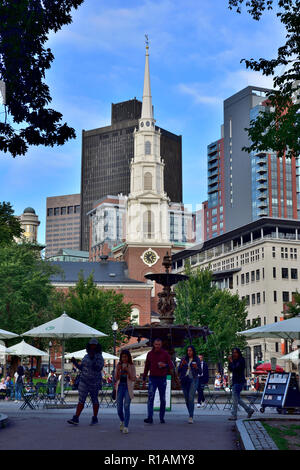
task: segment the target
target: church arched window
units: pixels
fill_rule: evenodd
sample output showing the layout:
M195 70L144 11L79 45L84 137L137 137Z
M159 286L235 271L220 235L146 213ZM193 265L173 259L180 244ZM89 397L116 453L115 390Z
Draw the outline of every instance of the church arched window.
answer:
M150 172L146 172L144 175L144 189L147 190L152 190L152 174Z
M154 221L153 214L151 210L148 210L144 213L143 218L143 229L144 237L150 239L154 237Z
M133 324L137 324L138 325L140 321L140 312L138 308L137 307L133 307L131 311L131 321Z
M151 143L150 141L146 141L145 144L145 153L146 155L150 155L151 153Z

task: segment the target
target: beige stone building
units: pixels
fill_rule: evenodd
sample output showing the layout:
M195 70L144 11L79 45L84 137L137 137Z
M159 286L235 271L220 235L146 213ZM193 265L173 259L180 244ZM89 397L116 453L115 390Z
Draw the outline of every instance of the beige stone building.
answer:
M38 236L38 228L40 224L40 222L37 215L36 214L35 210L31 207L27 207L19 217L22 229L24 230L22 237L22 239L24 239L29 242L33 242L31 243L37 242ZM21 242L21 239L16 240Z
M268 324L279 321L283 316L284 304L292 299L293 293L299 290L300 262L300 221L294 220L263 218L207 241L203 244L180 252L173 255L173 272L179 273L184 271L185 266L188 262L193 269L210 267L214 274L214 278L219 287L229 289L232 293L236 293L247 302L248 316L247 320L248 326L252 325L253 320L257 318L261 325ZM254 366L260 360L269 361L272 356L280 360L280 356L286 351L287 344L279 340L262 340L249 340L246 353L248 366L252 371Z

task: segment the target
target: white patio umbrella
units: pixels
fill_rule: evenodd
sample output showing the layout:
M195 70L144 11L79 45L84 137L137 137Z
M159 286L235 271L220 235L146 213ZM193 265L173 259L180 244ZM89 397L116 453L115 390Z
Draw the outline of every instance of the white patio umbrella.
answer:
M0 355L10 354L7 352L8 351L8 347L7 349L4 345L0 344Z
M11 339L20 336L12 332L1 329L0 330L0 340ZM4 355L4 369L6 373L6 355Z
M247 338L251 339L264 338L277 338L293 340L300 340L300 314L298 316L285 320L262 326L240 332L237 334L243 335ZM299 379L300 383L300 360L298 365ZM298 353L299 360L300 358L300 350L299 348Z
M45 356L49 355L45 352L27 343L23 340L21 342L8 348L7 349L8 353L12 355L21 356L19 357L34 356Z
M89 326L70 317L65 312L59 317L57 318L30 330L22 334L22 336L26 336L48 338L55 338L61 341L62 347L62 368L61 393L61 397L63 400L64 392L64 371L65 349L65 340L70 338L93 337L102 337L107 335Z
M300 340L300 316L296 316L296 317L266 325L243 331L238 333L250 339L265 338L277 338L295 340Z
M83 357L87 354L86 349L84 349L82 350L76 351L72 353L69 353L65 355L65 359L70 359L73 357L76 359L83 359ZM102 352L103 359L110 360L116 360L120 359L116 356L105 352Z
M20 336L16 334L2 329L0 329L0 339L10 339Z
M299 360L299 354L300 350L299 349L291 352L290 353L280 357L280 360L291 361L297 363Z

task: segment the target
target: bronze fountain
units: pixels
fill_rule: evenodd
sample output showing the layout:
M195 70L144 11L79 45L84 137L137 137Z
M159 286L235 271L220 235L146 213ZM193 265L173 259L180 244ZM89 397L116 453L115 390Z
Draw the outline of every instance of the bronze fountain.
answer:
M207 326L202 326L180 325L174 324L174 312L176 307L175 294L171 287L179 282L187 280L189 277L185 275L169 273L172 265L172 257L167 253L163 260L163 265L165 269L165 273L147 274L145 278L152 280L163 286L163 290L158 295L159 299L158 303L159 321L141 326L135 325L130 325L121 331L129 338L136 337L139 343L143 337L149 340L149 346L157 337L163 340L163 348L167 350L171 356L174 363L175 359L175 348L184 347L186 339L189 339L191 344L193 338L197 338L202 337L205 342L207 338L212 333Z

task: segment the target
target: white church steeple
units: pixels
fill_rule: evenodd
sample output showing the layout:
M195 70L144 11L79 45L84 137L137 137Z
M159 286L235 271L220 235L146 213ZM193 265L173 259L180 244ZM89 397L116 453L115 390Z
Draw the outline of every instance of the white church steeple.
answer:
M149 119L149 120L153 120L153 111L151 91L150 75L149 62L149 45L148 36L146 36L146 57L145 64L144 83L143 96L142 109L141 118L143 121Z
M134 157L131 164L131 174L130 193L128 197L127 208L127 242L149 243L147 242L162 243L168 242L168 210L169 200L164 190L164 163L161 158L160 153L160 130L155 129L155 120L153 116L149 63L149 45L148 38L146 35L146 47L145 68L142 113L139 122L139 127L134 134Z

